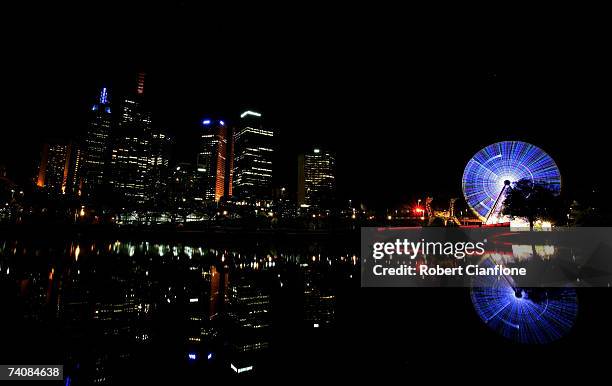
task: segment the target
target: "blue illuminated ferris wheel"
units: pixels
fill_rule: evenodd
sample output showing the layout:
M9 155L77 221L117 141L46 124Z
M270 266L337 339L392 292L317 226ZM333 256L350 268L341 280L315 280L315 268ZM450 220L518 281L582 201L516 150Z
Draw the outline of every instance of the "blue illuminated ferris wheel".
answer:
M559 170L552 158L540 148L529 143L518 141L504 141L489 145L481 150L472 157L466 166L462 180L462 187L465 199L469 206L480 219L487 223L491 215L500 213L504 194L507 189L517 182L524 179L528 180L535 184L542 185L555 192L560 192L561 186L561 178Z

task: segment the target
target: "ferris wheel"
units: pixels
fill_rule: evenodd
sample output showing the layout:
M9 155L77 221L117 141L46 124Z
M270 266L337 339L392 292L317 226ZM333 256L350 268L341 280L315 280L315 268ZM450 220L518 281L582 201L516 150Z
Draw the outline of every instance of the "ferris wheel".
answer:
M500 216L503 200L507 191L512 185L521 180L528 180L535 184L543 185L554 192L559 194L561 187L561 178L559 170L555 162L548 154L538 147L528 143L519 141L505 141L492 144L482 149L473 156L465 167L462 180L462 189L467 203L476 215L485 223L495 223Z
M576 290L572 288L518 288L510 276L503 276L502 281L497 277L481 277L474 283L471 292L471 299L477 313L487 326L509 339L522 343L549 343L562 337L570 331L575 321L578 309ZM474 213L486 224L505 222L502 213L503 202L508 191L519 181L526 180L545 187L557 194L561 191L561 178L559 170L553 159L539 147L520 141L504 141L492 144L482 149L471 158L465 168L462 180L462 189L467 203ZM481 265L493 264L490 260L484 260Z

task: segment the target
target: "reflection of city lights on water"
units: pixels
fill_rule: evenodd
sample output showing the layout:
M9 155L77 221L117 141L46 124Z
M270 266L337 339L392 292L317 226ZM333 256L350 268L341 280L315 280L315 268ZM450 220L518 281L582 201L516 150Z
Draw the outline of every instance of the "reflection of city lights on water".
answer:
M548 258L552 257L555 253L555 247L552 245L537 245L536 244L535 249L537 255L544 258Z
M529 258L532 257L533 252L533 248L529 245L512 245L512 253L515 258L519 260L524 260Z
M532 258L535 250L536 257L549 258L555 255L555 247L552 245L526 245L512 244L512 253L516 261L517 260L523 260L527 259Z

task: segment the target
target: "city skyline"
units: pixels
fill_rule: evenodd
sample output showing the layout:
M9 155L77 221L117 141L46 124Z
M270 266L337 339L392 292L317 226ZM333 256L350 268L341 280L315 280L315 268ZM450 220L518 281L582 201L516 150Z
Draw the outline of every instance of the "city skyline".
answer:
M116 97L120 102L111 103L112 90L103 86L90 110L87 132L65 141L44 143L41 151L36 181L37 189L31 190L29 184L25 184L24 208L11 199L10 217L18 222L30 220L38 210L69 222L79 222L153 225L231 219L263 217L275 224L282 219L287 225L294 219L339 216L356 218L350 200L339 200L336 194L336 159L332 152L315 148L296 157L299 178L292 187L296 195L289 193L287 187L276 185L273 178L279 161L274 157L279 148L275 140L275 129L266 124L266 113L244 109L235 123L219 116L209 115L201 120L196 151L174 147L174 138L155 121L147 99L147 76L143 71L134 75L132 91ZM44 201L57 199L65 203L63 208Z
M570 181L575 178L579 181L581 173L576 173L572 164L567 163L570 158L573 163L579 163L584 161L580 159L583 155L584 149L578 148L568 149L563 147L559 148L551 148L547 146L548 151L553 154L561 154L561 156L556 156L555 159L558 159L564 172L567 171L563 177L566 178ZM276 184L280 186L285 184L295 195L294 188L295 175L293 175L295 168L291 167L284 168L284 162L280 162L281 167L278 173L282 175L280 183L277 180ZM286 162L288 157L293 164L294 158L312 145L303 145L300 150L296 150L294 146L291 145L287 146L283 142L283 146L279 146L279 157L283 157ZM453 186L449 188L450 184L444 189L440 188L440 185L436 179L430 180L430 177L424 176L424 185L429 182L432 184L427 184L425 188L420 190L422 191L433 190L431 191L439 190L437 191L445 190L457 190L457 188ZM18 180L24 180L25 175L23 165L19 168L12 167L11 162L4 162L8 164L10 173ZM530 132L525 132L524 135L510 135L507 137L534 137L534 133ZM430 167L438 168L438 159L433 159L430 163ZM325 136L321 136L323 137L317 140L313 139L311 141L314 145L322 143ZM43 136L50 137L58 137L55 135L51 135L40 133L36 133L44 135L37 138L43 143ZM118 98L121 94L112 92L114 91L107 88L107 93L111 93L111 99L115 94ZM570 154L575 151L581 155L576 159L572 159ZM602 155L598 152L594 151L588 155L594 157L599 157ZM199 114L200 118L213 115L220 116L219 114ZM375 202L377 198L371 194L369 196L363 197L367 200L373 198ZM287 154L285 147L292 148L292 154ZM36 150L30 149L30 155L34 154L37 158ZM605 184L607 181L595 181L594 184ZM182 159L179 157L176 162L190 161L187 159ZM414 146L409 146L408 149L411 153L415 148ZM550 142L550 138L545 140L537 142L536 143L540 144L540 142ZM180 146L186 141L182 140L175 146ZM274 121L274 117L269 118L271 114L265 114L270 120ZM346 172L346 167L340 167L341 172ZM348 173L343 173L352 177L353 173L352 174L349 169ZM580 184L576 183L574 184L570 184L570 190L572 186L579 186ZM409 193L413 194L417 194L420 192L416 192L412 189ZM281 136L283 132L282 128L277 131ZM76 133L82 135L83 135L85 128L82 128L81 133ZM344 192L342 184L340 186L340 192ZM232 121L231 117L225 119L231 123ZM31 138L31 142L36 142L36 138ZM63 137L67 140L70 139L67 135ZM197 128L194 127L193 132L197 132ZM538 132L535 132L535 137L538 137ZM240 120L237 117L234 122ZM365 188L366 192L368 189L366 186ZM88 126L84 123L84 127ZM416 148L420 148L417 144ZM340 155L344 152L340 151ZM454 172L457 174L459 170ZM194 124L194 126L200 126L195 124ZM91 94L95 94L93 91ZM239 116L237 112L236 116ZM157 126L163 126L162 124ZM393 165L389 166L393 168ZM424 165L426 168L428 165ZM447 185L445 184L441 186Z
M5 84L8 112L4 117L7 133L0 146L0 160L14 179L30 179L42 142L49 137L73 137L86 129L88 111L101 86L109 87L112 102L132 88L134 73L147 72L147 91L156 122L178 140L175 146L195 148L201 121L206 115L237 119L243 110L265 111L267 123L277 130L279 168L275 173L276 185L295 185L295 156L315 146L328 146L337 152L338 195L356 195L358 199L380 207L402 203L416 195L460 194L459 180L463 165L482 147L501 140L521 140L541 147L557 161L564 178L564 194L583 193L597 185L609 185L591 167L605 162L606 147L602 130L611 121L605 112L608 101L601 93L612 84L608 70L610 61L598 47L602 40L585 32L584 39L531 39L528 33L516 38L529 44L517 45L491 35L468 46L452 46L446 37L432 35L432 41L413 37L423 33L416 25L408 31L386 22L379 31L362 31L356 22L342 29L332 13L324 17L319 29L313 31L309 22L286 23L280 20L264 29L257 19L227 14L203 5L170 2L159 5L90 6L91 12L76 20L60 13L61 6L22 21L23 25L40 32L36 38L24 36L22 45L9 44L9 76ZM394 181L394 189L380 188L388 181ZM293 42L286 45L281 37L286 35ZM567 56L573 50L581 55Z
M202 206L223 200L240 199L254 203L259 200L272 200L275 188L272 182L273 168L273 156L276 145L273 140L274 130L262 124L264 120L262 113L250 110L243 111L237 123L231 126L222 119L202 118L197 151L191 154L182 153L182 158L191 162L180 162L172 151L173 138L153 121L145 96L146 73L140 71L135 78L134 89L120 99L113 109L109 96L110 91L106 86L100 89L99 98L92 106L86 133L65 141L45 143L41 152L36 182L38 187L52 193L80 199L86 204L97 206L110 203L116 207L122 206L169 210L169 203L165 200L195 201L194 205ZM115 197L114 204L103 197L109 194ZM176 196L178 191L168 191L173 187L182 192L182 199Z
M571 147L564 137L546 135L552 123L544 123L530 130L526 128L485 129L476 127L472 134L465 133L466 138L456 138L464 130L452 130L443 134L434 141L421 133L438 132L424 129L415 133L410 129L392 129L387 117L381 116L380 125L389 128L383 138L372 138L373 149L369 150L359 137L359 129L352 135L346 134L345 126L335 123L339 129L329 129L323 134L317 126L328 126L323 120L315 119L312 130L300 130L298 135L304 135L304 141L290 141L294 133L290 123L273 124L280 119L286 119L286 113L276 114L277 109L265 110L267 119L276 130L279 151L277 155L279 168L275 177L275 185L288 187L294 195L295 167L286 163L295 164L295 157L314 146L323 144L338 151L338 188L340 195L346 196L348 189L359 173L351 168L364 168L364 162L372 163L371 154L383 154L389 161L380 172L386 179L402 170L413 171L415 161L407 162L404 168L398 162L411 154L422 161L419 167L424 171L419 175L422 182L418 188L399 180L400 188L393 194L364 184L363 191L353 192L359 198L376 204L397 203L423 191L440 192L459 191L459 186L448 179L438 178L443 171L458 175L462 172L460 167L448 169L456 162L462 164L478 149L475 143L486 145L485 138L491 138L488 142L505 139L525 140L546 149L559 163L567 182L566 186L571 192L595 185L604 185L608 181L591 179L590 183L584 183L587 176L591 173L587 164L601 158L604 154L596 148L604 145L596 142L588 145L594 149L589 150L580 143L588 137L582 135L573 139ZM52 131L30 131L27 141L17 139L14 147L5 148L1 162L7 165L10 175L18 181L29 179L33 169L32 163L40 151L40 146L47 138L60 137L68 139L86 133L88 120L82 119L79 130L61 133L66 129L60 124ZM236 106L233 115L201 110L187 115L194 117L187 130L177 130L175 124L168 127L163 123L166 112L162 109L151 109L158 126L171 133L177 140L175 147L188 149L187 153L193 151L193 144L202 119L208 116L223 117L232 126L239 120L240 109ZM100 88L92 88L87 99L88 107L83 106L83 110L88 110L99 92ZM121 98L121 92L108 87L111 103L116 104L116 98ZM346 126L362 127L366 122L355 123L350 116ZM300 126L303 116L298 113L294 119ZM507 86L492 85L501 89L493 94L501 94ZM380 183L374 176L366 176L371 182ZM318 116L317 110L308 110L308 115ZM452 161L446 166L442 160L450 157ZM465 141L475 135L475 139L470 145ZM367 116L367 124L378 125ZM21 135L25 133L9 133L9 137ZM151 85L149 93L156 93L155 87ZM405 147L400 150L398 143L406 143ZM177 163L190 160L178 158ZM177 115L178 122L186 119ZM355 158L354 153L360 153L361 157ZM489 82L504 83L497 79ZM392 140L395 135L399 136L397 141ZM486 116L492 113L483 111ZM495 76L503 77L503 73Z

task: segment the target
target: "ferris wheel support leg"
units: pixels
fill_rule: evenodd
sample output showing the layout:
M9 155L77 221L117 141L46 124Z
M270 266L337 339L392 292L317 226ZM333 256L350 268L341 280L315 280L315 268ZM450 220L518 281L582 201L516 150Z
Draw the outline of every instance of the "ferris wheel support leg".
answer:
M499 206L502 202L500 201L505 192L510 186L510 181L505 181L503 186L496 200L495 201L493 206L486 217L485 224L488 224L490 218L493 213L499 212L499 210L497 210L498 204Z

